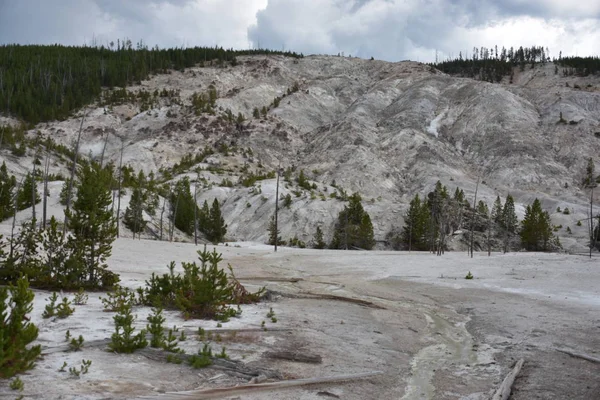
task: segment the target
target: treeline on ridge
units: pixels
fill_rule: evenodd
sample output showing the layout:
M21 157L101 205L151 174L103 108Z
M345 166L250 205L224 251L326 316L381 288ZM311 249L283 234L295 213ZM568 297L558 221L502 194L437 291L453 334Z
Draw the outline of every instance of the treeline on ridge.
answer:
M35 45L0 45L0 112L5 112L33 124L45 121L66 119L72 111L94 101L100 94L103 87L124 87L147 79L150 74L166 73L170 70L182 70L198 65L214 65L221 66L237 64L236 56L244 55L275 54L297 58L303 56L294 52L273 51L265 49L247 50L224 49L220 47L205 47L161 49L157 47L149 49L143 42L138 42L135 47L130 40L118 41L116 45L112 42L109 46L91 47L53 45L49 46Z
M513 77L513 68L519 67L522 72L528 65L532 68L539 63L543 64L551 61L555 63L555 73L559 72L558 66L563 68L562 72L565 76L570 75L585 76L600 73L600 60L597 56L581 57L562 57L562 51L557 59L551 59L549 55L549 49L542 46L522 47L517 49L494 46L493 48L479 47L474 47L470 56L461 52L457 58L447 60L430 64L430 65L447 74L473 78L490 82L500 82L506 76Z

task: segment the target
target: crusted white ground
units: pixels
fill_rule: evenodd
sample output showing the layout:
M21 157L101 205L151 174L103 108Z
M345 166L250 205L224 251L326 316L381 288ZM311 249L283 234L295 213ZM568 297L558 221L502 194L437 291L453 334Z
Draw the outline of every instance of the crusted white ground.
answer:
M527 363L513 395L514 399L546 399L550 398L595 399L600 393L598 366L554 351L557 346L597 356L600 300L598 260L555 254L476 254L472 259L463 253L448 253L440 258L426 253L328 251L281 248L276 253L262 244L240 242L217 247L243 283L253 290L263 285L275 292L272 299L256 305L242 306L243 314L218 328L216 321L184 321L175 310L166 313L168 326L176 325L192 332L198 328L238 330L238 334L223 333L220 343L215 334L209 344L217 351L224 344L231 359L280 371L286 379L321 377L378 371L383 375L341 383L312 385L293 389L237 393L241 399L318 399L331 393L345 399L387 398L420 399L484 399L517 358L524 357ZM85 348L80 352L55 351L65 345L65 330L75 336L82 335L88 343L112 335L112 313L103 312L99 298L105 293L90 293L88 305L77 306L74 314L65 320L41 319L48 292L36 291L35 306L30 318L41 328L38 340L46 354L33 370L22 376L26 398L47 399L128 399L170 392L232 386L247 383L242 379L227 376L217 369L194 370L186 365L164 364L139 355L112 355L103 347ZM124 239L116 240L109 263L110 269L120 274L123 285L133 288L141 286L151 273L165 273L168 261L193 261L199 248L191 244ZM264 351L286 349L322 355L322 364L305 364L264 358ZM77 379L58 371L61 365L78 366L82 359L93 360L89 373ZM192 354L203 344L191 333L181 347ZM135 308L138 329L144 327L149 308ZM5 383L0 386L0 396L14 396ZM278 322L273 323L265 316L271 307L275 311ZM352 303L347 298L370 302L373 306ZM463 279L469 270L475 276L473 280ZM570 371L564 376L556 370ZM317 295L338 296L329 299ZM264 319L267 330L260 328Z

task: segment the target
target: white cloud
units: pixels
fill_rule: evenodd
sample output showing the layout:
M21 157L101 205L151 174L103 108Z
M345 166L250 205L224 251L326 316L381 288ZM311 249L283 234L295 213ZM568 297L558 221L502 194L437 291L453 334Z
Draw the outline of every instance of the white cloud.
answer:
M585 0L570 2L562 0L128 0L34 0L0 1L0 43L37 43L90 44L93 38L100 44L127 38L135 42L141 39L148 45L161 47L202 45L244 48L252 46L291 50L304 53L349 54L395 61L406 59L429 61L434 60L436 49L442 57L457 55L459 51L471 53L473 47L544 45L550 48L552 56L560 50L565 54L591 55L600 53L600 0Z

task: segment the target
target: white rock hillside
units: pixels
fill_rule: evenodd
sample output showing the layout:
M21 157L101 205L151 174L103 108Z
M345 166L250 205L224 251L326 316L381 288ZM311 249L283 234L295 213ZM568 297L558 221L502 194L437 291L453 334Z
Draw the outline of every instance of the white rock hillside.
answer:
M564 226L558 233L565 248L574 249L585 244L586 228L575 224L587 217L587 194L579 185L587 158L593 157L600 171L600 81L598 77L579 78L556 75L552 64L515 72L514 84L493 84L452 77L417 62L392 63L340 57L312 56L297 60L276 56L239 57L237 67L217 68L197 68L156 76L129 91L179 89L182 105L172 104L165 98L157 108L140 112L138 103L107 108L93 107L85 123L81 154L100 154L104 136L109 133L107 156L118 163L120 147L124 144L124 163L147 172L170 167L188 153L200 153L204 147L222 144L240 149L236 154L217 153L205 161L200 175L207 179L199 193L199 200L218 198L222 201L230 239L265 241L275 198L275 179L256 182L260 190L236 185L246 163L249 170L267 172L292 166L303 169L318 190L294 193L298 186L282 184L282 194L292 194L292 205L281 209L282 238L294 237L309 242L319 224L328 236L335 217L345 203L329 197L336 189L329 185L334 181L349 193L359 191L373 220L377 240L383 240L392 226L401 226L403 214L412 196L429 192L438 179L452 191L459 185L471 199L479 173L483 177L478 196L490 205L497 196L514 195L518 214L537 196L551 212L554 224ZM197 115L189 108L192 94L205 92L212 83L218 92L217 106L247 118L239 127L205 114ZM42 124L33 131L53 137L57 142L72 145L81 121L78 116L66 121ZM275 97L284 95L297 82L299 90L282 98L278 107L270 109L267 118L253 119L253 109L269 105ZM557 207L571 209L571 215L554 213ZM220 185L225 177L234 183L233 188ZM12 163L14 172L23 173L24 169ZM561 111L566 124L558 123ZM566 234L567 225L574 234Z

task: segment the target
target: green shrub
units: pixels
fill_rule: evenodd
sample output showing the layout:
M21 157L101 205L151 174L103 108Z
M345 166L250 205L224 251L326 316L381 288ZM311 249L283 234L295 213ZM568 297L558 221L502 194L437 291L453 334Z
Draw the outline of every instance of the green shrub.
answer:
M115 326L115 331L111 337L111 341L109 344L109 350L119 353L131 353L138 349L146 347L148 343L145 337L146 332L142 329L139 333L134 335L135 328L132 326L135 318L132 312L132 301L124 301L118 306L117 313L113 318Z
M471 272L470 270L467 275L466 274L465 279L469 280L474 279L474 277Z
M147 330L151 335L150 347L154 348L160 348L164 346L165 340L164 329L162 325L165 321L165 319L161 312L164 311L160 308L152 308L152 314L147 317L147 320L151 323L147 325Z
M158 276L153 274L146 284L144 297L146 304L155 307L176 308L182 311L186 318L208 318L222 320L238 315L238 311L229 305L236 304L244 304L257 302L264 291L264 287L258 293L248 293L234 276L230 266L230 276L224 270L219 268L219 264L222 260L222 256L214 250L210 253L205 246L203 251L198 251L200 264L183 262L184 275L174 273L175 263L169 263L169 273Z
M27 277L22 277L17 282L16 286L0 287L0 379L6 379L33 368L36 360L40 356L41 345L27 346L38 337L38 328L27 319L27 314L32 313L34 294L29 288Z

